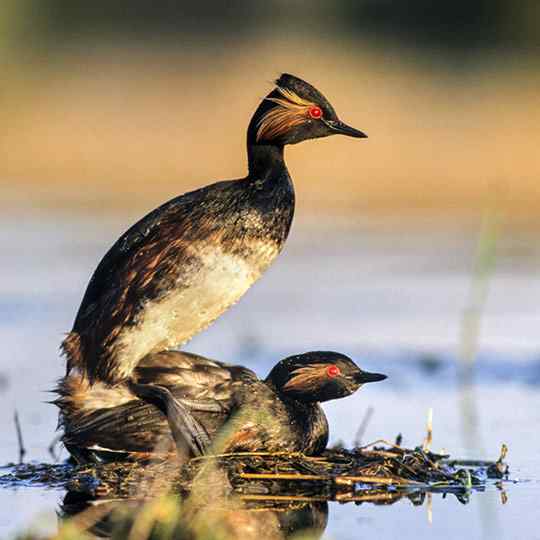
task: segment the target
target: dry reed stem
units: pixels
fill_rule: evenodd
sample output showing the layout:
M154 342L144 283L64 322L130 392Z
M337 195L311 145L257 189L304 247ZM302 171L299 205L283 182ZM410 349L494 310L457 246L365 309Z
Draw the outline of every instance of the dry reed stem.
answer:
M427 432L426 437L423 443L423 452L429 452L431 447L433 436L433 408L428 408L427 425Z

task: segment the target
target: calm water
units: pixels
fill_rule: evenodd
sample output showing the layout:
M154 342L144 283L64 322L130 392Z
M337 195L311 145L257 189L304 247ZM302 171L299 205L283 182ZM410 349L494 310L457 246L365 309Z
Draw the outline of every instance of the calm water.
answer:
M443 227L435 219L412 223L395 220L382 223L366 220L345 227L297 222L284 253L267 275L229 312L186 348L222 360L243 363L265 376L274 362L288 354L316 349L335 349L349 354L367 369L387 372L390 379L347 398L326 404L333 439L350 445L367 406L373 406L374 414L364 436L364 442L380 438L392 439L401 431L408 446L423 440L427 408L434 408L434 450L444 448L457 457L497 458L501 443L508 443L512 477L524 482L505 484L508 500L504 506L495 486L472 496L470 504L464 506L453 497L433 499L433 519L430 525L426 506L416 507L406 500L391 506L331 504L325 538L428 538L540 538L530 522L537 511L540 492L540 443L537 428L540 423L540 246L534 235L504 232L499 240L496 270L490 282L489 296L482 322L474 392L464 397L457 382L456 358L459 348L460 320L468 298L477 231L474 225ZM52 220L49 214L19 214L0 218L2 277L0 281L0 335L4 352L0 361L0 421L4 435L0 440L0 464L17 460L17 445L13 423L13 410L18 409L29 460L50 460L47 450L56 426L56 412L47 393L64 369L57 349L63 335L69 328L91 271L110 244L136 215L116 219L66 216ZM0 491L0 537L7 537L33 524L42 532L55 532L57 525L56 511L63 496L62 491L33 488Z

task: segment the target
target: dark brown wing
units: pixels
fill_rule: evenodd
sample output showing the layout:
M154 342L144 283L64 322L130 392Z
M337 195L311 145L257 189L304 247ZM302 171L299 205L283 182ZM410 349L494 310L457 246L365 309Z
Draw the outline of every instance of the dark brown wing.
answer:
M70 417L64 441L68 445L86 448L98 448L128 452L170 451L175 445L182 451L186 450L191 455L199 455L207 449L212 438L227 420L237 404L238 388L248 382L257 380L256 375L248 369L229 365L186 352L168 351L147 356L140 363L133 375L134 392L139 398L119 406L94 410L78 418L75 414Z
M195 401L209 401L222 403L224 407L229 407L233 398L233 382L239 379L248 380L257 377L250 369L227 364L184 351L164 351L144 357L139 363L133 374L133 381L139 384L153 384L166 387L173 391L176 398Z
M66 446L86 449L105 450L117 452L155 452L164 453L174 451L175 445L166 416L154 405L135 398L134 400L116 407L99 409L78 417L72 417L67 424L63 440Z

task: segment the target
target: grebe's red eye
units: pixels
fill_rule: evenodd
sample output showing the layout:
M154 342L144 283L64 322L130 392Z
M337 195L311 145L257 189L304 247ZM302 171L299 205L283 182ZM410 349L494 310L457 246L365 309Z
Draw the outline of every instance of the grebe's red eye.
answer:
M322 112L321 108L317 106L314 106L309 109L309 114L311 118L315 119L319 119L321 118L323 113Z
M341 373L340 368L335 365L331 365L327 368L326 372L329 377L333 378L339 376Z

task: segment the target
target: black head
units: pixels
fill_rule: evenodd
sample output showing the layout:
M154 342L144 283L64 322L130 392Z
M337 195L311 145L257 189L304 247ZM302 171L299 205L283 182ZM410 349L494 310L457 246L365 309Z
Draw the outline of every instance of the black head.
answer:
M294 144L309 139L324 137L336 134L341 134L359 138L368 137L364 133L349 126L340 121L334 109L327 99L315 88L306 82L290 74L283 74L275 81L276 87L262 102L253 116L248 129L248 144L273 144L281 146L288 144Z
M272 383L278 391L292 398L305 402L321 402L348 396L355 392L365 383L380 381L386 379L386 375L362 371L352 360L343 354L327 351L315 351L289 357L279 362L272 370L266 379L266 383Z

